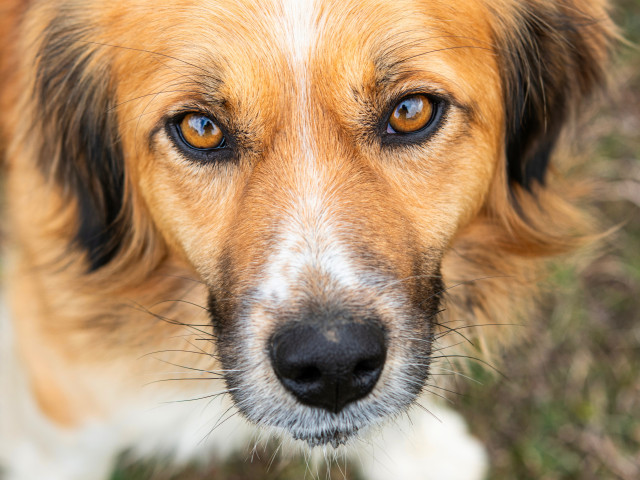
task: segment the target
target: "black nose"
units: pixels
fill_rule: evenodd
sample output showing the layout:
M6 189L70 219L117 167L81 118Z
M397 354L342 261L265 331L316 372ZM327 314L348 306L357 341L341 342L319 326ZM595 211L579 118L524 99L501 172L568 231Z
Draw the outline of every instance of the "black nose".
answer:
M382 328L372 323L363 323L350 322L337 325L319 326L303 323L285 326L273 336L271 344L271 358L275 371L283 385L303 403L337 413L347 404L365 396L373 389L381 373L386 356L385 337Z

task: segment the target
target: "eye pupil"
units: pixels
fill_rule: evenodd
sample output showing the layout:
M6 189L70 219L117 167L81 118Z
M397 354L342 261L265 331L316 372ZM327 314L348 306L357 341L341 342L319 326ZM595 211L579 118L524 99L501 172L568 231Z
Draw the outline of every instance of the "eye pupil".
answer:
M389 119L388 133L411 133L422 129L430 123L434 112L434 106L427 96L423 95L412 95L401 100L396 106Z
M223 145L224 137L221 130L211 118L205 115L197 113L188 113L182 120L179 125L180 131L185 142L190 146L197 149L212 149L221 147Z

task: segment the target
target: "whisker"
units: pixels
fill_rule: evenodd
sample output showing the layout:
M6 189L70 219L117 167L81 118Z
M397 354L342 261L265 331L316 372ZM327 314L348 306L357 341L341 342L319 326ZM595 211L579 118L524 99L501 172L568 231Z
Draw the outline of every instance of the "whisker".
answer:
M461 341L450 345L434 348L431 353L434 353L446 350L463 344L465 342ZM438 358L432 356L429 358Z
M443 289L433 294L425 299L425 301L447 292L454 288L475 283L476 282L482 280L487 280L497 278L509 278L509 276L504 276L498 275L496 276L490 276L480 277L473 279L459 282Z
M132 301L133 306L130 307L142 312L146 313L160 320L172 325L181 326L192 329L197 332L208 337L217 338L213 332L209 332L202 330L196 326L175 320L153 312L139 303Z
M504 378L508 380L507 376L494 366L488 362L483 360L476 357L469 356L465 355L458 354L454 355L432 356L430 358L433 360L447 358L445 359L456 358L464 358L469 360L473 360L486 366L490 368L500 375Z
M216 423L211 429L203 438L199 443L200 444L201 444L207 440L216 428L217 428L223 424L238 413L236 410L236 412L232 412L228 417L223 420L222 420L225 415L227 415L228 412L234 408L234 406L232 405L224 411Z
M150 50L120 45L106 43L93 41L81 41L81 42L100 46L121 49L140 52L167 58L173 60L177 61L202 71L206 76L210 76L208 71L204 68L195 64L193 64L177 57L173 56L163 53Z
M465 340L472 346L477 349L477 346L467 337L463 334L458 331L458 329L446 326L447 325L441 325L436 323L436 325L438 325L443 328L447 329L447 332L439 335L440 336L435 337L435 340L439 340L443 338L444 336L448 334L455 333L462 337Z
M164 89L152 92L134 97L122 101L114 105L107 109L107 113L115 110L119 107L132 102L148 97L166 93L197 93L196 91L190 90L186 90L183 88L178 89L171 89L173 90ZM171 86L170 83L167 87ZM181 85L180 83L175 86Z
M204 380L208 381L221 380L225 380L223 375L213 377L198 377L182 378L178 378L160 379L143 384L143 386L148 386L160 383L176 381L191 381Z
M463 49L467 48L472 49L476 49L485 50L490 52L494 54L493 50L491 48L478 46L474 45L461 45L463 46L442 47L444 48L435 49L410 56L403 58L403 62L422 56L427 55L434 53L452 50Z
M452 405L455 405L455 402L454 402L449 398L442 394L435 392L431 391L427 388L425 388L423 387L422 391L438 397L444 400L448 403Z
M162 404L166 404L181 403L196 401L205 399L216 398L227 393L235 389L227 389L222 391L213 393L205 396L198 397L186 399L170 401L162 402Z
M527 324L509 323L486 323L482 324L478 324L466 325L458 327L446 327L453 330L467 329L479 327L498 326L510 326L527 327ZM437 323L433 324L440 326L444 326L443 324ZM463 320L456 320L459 321L465 321ZM451 322L446 322L449 323Z
M483 383L479 381L460 372L454 370L450 370L442 367L437 367L431 366L429 376L444 376L453 375L462 377L480 385L483 385ZM448 373L444 374L433 373L433 368Z
M184 353L188 353L198 355L206 355L215 358L215 355L208 352L200 351L194 351L182 349L168 349L164 350L159 350L147 353L138 358L143 358L151 355L163 353L178 353L176 352Z
M443 423L443 421L426 407L423 405L418 401L417 401L413 403L413 406L419 408L430 415L440 423Z
M200 352L204 354L206 354L216 357L214 358L218 358L218 355L214 355L210 352L208 352L194 344L191 340L187 339L186 342L191 346Z
M414 275L410 276L400 279L394 280L389 282L380 289L379 292L380 293L394 285L408 281L413 279L422 278L441 278L441 275L431 275L426 274L422 275Z
M197 371L204 373L212 374L216 374L216 370L209 370L201 369L194 367L190 367L173 363L162 359L156 358L155 359L155 360L175 367L184 369L188 370Z
M168 299L166 300L158 301L151 306L151 308L165 303L169 303L174 302L179 303L183 303L197 307L209 313L211 313L209 309L205 307L194 302L182 299ZM205 324L207 325L194 325L197 326L210 326L210 324Z
M439 386L433 384L425 383L425 386L427 386L431 388L434 388L445 391L452 394L463 397L465 396L465 394L449 389Z
M276 457L279 451L282 447L284 442L284 440L280 440L278 447L275 450L271 456L267 467L267 472L269 472Z

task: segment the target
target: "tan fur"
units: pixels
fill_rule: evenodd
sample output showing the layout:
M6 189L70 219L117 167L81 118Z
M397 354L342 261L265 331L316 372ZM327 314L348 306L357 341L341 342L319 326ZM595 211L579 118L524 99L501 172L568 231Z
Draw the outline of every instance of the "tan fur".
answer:
M119 138L125 157L125 205L120 218L127 227L122 248L109 264L88 274L86 253L71 245L79 211L71 190L42 175L36 166L41 132L27 127L39 114L32 93L38 46L44 30L66 2L32 2L23 21L21 2L9 2L8 15L0 16L3 52L1 102L6 171L7 285L19 350L42 410L53 420L68 427L108 415L139 392L139 385L166 377L167 365L148 353L166 350L164 361L209 370L220 367L215 357L172 351L193 349L194 338L214 332L205 310L207 289L225 297L231 306L262 281L260 275L277 243L276 226L297 211L299 200L312 191L319 198L328 217L340 219L335 238L378 260L391 275L413 288L415 253L427 249L434 257L428 274L436 275L440 258L445 286L445 310L438 319L437 333L464 326L517 323L530 312L542 259L575 247L584 224L581 214L567 203L568 190L534 185L533 193L516 185L510 198L505 162L505 110L500 41L518 31L518 12L554 2L476 1L372 1L320 2L311 56L302 66L288 60L287 29L278 2L225 2L217 7L201 1L173 0L151 2L87 2L72 15L91 32L88 50L95 53L87 70L105 77L115 93ZM452 94L460 106L449 110L446 128L416 155L415 150L385 149L365 138L361 118L349 114L386 104L403 92L425 89ZM183 103L213 110L218 119L251 133L245 154L236 165L202 165L181 159L164 133L151 134L165 116ZM575 2L582 12L605 23L588 40L595 62L604 63L609 25L601 2ZM371 58L383 51L403 62L402 72L382 85ZM496 342L509 342L514 329L481 327L474 331L489 354ZM330 297L332 279L310 270L303 290ZM189 397L203 387L170 382L149 386L145 394L172 390ZM323 225L315 215L297 217L305 230ZM266 336L278 320L265 314L263 331ZM311 151L316 160L312 167L299 159ZM373 289L357 302L375 302ZM221 257L233 268L222 272ZM374 98L375 106L362 107L365 100Z

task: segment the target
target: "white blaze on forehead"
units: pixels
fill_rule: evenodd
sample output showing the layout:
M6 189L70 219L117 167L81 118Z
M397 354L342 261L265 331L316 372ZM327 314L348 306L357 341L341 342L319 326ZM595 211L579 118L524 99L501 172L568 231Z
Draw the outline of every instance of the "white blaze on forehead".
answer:
M282 6L283 16L281 20L283 32L281 47L294 77L293 81L295 85L295 96L290 113L296 116L295 120L289 124L297 127L298 131L288 133L297 136L306 159L301 160L313 161L313 157L310 142L310 112L309 103L310 97L309 93L311 80L309 75L311 58L317 39L318 31L315 0L282 0Z
M287 134L296 141L300 147L299 158L291 159L304 165L309 169L308 173L313 175L314 171L315 156L311 137L310 84L311 80L309 75L311 58L314 46L317 42L317 29L315 5L315 0L282 0L283 16L282 20L283 24L282 47L294 77L295 90L292 108L289 113L297 117L288 125L296 131L291 131Z
M315 5L315 0L282 0L283 16L285 36L283 36L284 46L291 54L292 64L294 67L306 64L313 44L315 44L316 27L315 20L316 16Z
M291 114L297 117L289 123L291 131L286 132L290 142L295 142L294 157L286 160L294 163L297 172L296 185L284 194L289 198L288 207L283 213L277 227L277 242L266 263L259 292L261 298L279 303L291 300L291 292L304 280L315 280L308 275L322 275L329 283L343 287L355 286L358 280L349 253L349 246L338 238L338 232L344 232L348 226L342 225L337 218L339 205L332 205L327 191L332 187L323 184L322 177L323 166L317 163L322 160L313 137L313 113L310 107L310 63L320 34L317 22L317 6L315 0L281 0L283 15L280 19L283 31L281 48L291 69L295 89Z

